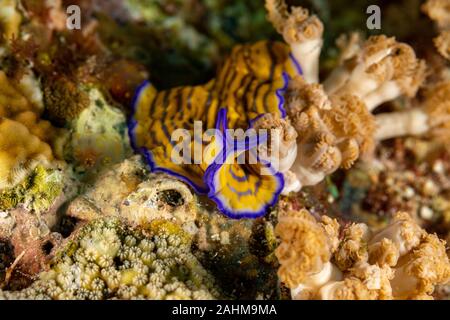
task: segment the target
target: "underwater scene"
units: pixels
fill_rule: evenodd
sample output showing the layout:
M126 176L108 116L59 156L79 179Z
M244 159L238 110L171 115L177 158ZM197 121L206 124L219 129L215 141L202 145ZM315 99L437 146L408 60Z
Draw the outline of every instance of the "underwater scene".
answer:
M450 0L0 0L0 300L413 300L450 300Z

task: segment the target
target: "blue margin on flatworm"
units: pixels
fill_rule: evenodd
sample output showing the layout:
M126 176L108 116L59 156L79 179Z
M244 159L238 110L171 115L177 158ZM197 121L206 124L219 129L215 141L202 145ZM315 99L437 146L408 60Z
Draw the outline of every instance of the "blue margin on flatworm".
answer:
M214 201L217 205L219 210L229 217L233 219L256 218L263 216L267 213L267 209L275 205L284 187L284 178L282 173L277 173L273 172L273 175L276 179L278 183L278 188L274 193L272 201L264 205L259 211L253 212L249 211L241 212L237 212L229 210L216 195L215 176L216 174L224 164L218 164L214 162L210 165L209 165L205 173L204 178L205 183L209 188L208 197ZM226 130L228 126L227 121L226 109L221 108L218 114L218 118L216 122L216 129L221 130L221 129Z
M159 172L166 173L175 177L185 182L193 188L197 193L202 194L207 194L209 190L207 187L200 186L196 184L192 181L186 177L180 174L168 169L156 166L156 164L150 151L144 147L140 148L137 145L135 131L137 124L137 120L135 119L135 115L137 111L137 106L140 97L142 93L151 84L147 79L137 89L132 102L132 111L128 123L128 131L131 145L135 152L139 153L143 155L152 172Z
M254 219L266 215L268 209L276 204L282 191L284 187L284 178L282 173L274 173L274 177L277 179L279 187L275 192L272 201L263 206L260 211L252 212L238 212L232 211L225 207L221 200L216 196L216 190L214 182L214 178L216 174L220 169L222 165L215 164L211 164L206 171L205 175L205 179L210 189L208 196L211 199L217 204L219 210L229 217L233 219L242 219L249 218Z
M300 64L291 52L289 55L289 56L293 62L296 68L298 73L299 73L299 75L303 76L303 72L302 68Z

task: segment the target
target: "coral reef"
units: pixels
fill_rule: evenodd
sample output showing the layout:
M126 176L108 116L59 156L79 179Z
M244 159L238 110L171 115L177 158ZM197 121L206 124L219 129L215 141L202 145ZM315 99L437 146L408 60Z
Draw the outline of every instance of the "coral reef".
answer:
M211 299L220 297L212 278L203 268L197 260L190 252L190 242L178 234L171 233L170 222L160 223L156 222L142 231L130 229L115 219L95 220L81 228L60 253L57 254L50 270L41 274L39 279L28 288L18 292L0 292L1 299L86 299L95 300L108 298L131 299Z
M450 268L448 246L450 239L450 133L449 0L373 0L372 4L382 7L382 30L367 30L367 0L325 0L269 0L263 1L211 0L0 0L0 299L357 299L448 299L450 295ZM195 135L181 156L194 155L194 164L174 165L171 155L180 148L170 136L179 127ZM80 5L82 30L66 29L66 6ZM195 136L196 130L216 129L216 138ZM215 163L219 160L256 160L250 164ZM271 132L268 136L241 134L246 129ZM199 160L194 154L199 140L205 152ZM226 129L238 129L234 136ZM226 152L215 154L223 146Z
M446 283L450 276L450 263L445 248L445 242L421 229L407 213L397 213L387 227L374 233L364 224L350 224L340 229L337 221L325 216L319 222L307 210L297 211L285 207L279 214L279 222L275 230L276 234L281 237L281 245L274 251L281 264L279 271L280 279L290 288L293 299L365 299L430 299L435 286Z
M324 83L323 88L319 83L319 61L322 45L323 26L319 19L301 7L288 8L284 1L267 0L266 5L269 19L284 38L288 46L273 42L263 42L235 48L218 73L217 77L204 85L160 91L149 82L144 83L137 93L129 126L132 146L143 154L152 170L169 173L188 183L200 194L206 193L224 213L233 218L256 217L263 215L277 201L279 194L298 191L303 187L317 184L340 167L349 169L360 156L373 151L373 139L375 135L374 119L370 112L382 104L402 96L414 97L425 77L425 63L417 58L413 49L408 45L384 36L370 37L367 41L359 43L357 37L352 37L346 45L344 40L340 42L345 57ZM184 158L173 162L174 147L171 138L177 127L195 135L194 121L202 121L206 129L248 129L248 124L257 129L279 129L283 136L270 143L266 149L272 151L282 149L281 153L274 156L257 156L256 167L247 171L255 172L268 165L274 172L270 175L273 179L261 174L249 174L244 167L223 165L216 160L251 156L256 143L256 150L261 151L261 142L250 142L245 148L225 145L225 149L233 149L225 154L214 156L214 164L210 164L205 156L193 165ZM175 120L175 108L177 104L185 110L193 110L182 119ZM250 77L249 86L242 92L235 93L232 88L240 88L232 84L240 84L246 77ZM208 149L216 149L218 144L217 136L213 143L204 141ZM269 84L269 91L260 97L258 89ZM228 80L228 74L234 74L234 79L226 87L221 83ZM281 168L273 169L277 158L282 156ZM252 101L247 100L252 89L257 89ZM196 152L195 142L191 143L188 153ZM271 70L265 70L265 59L272 64ZM236 116L239 112L244 118L237 121ZM378 136L382 138L383 126L379 123L381 128ZM235 177L245 177L245 184L240 180ZM430 131L430 127L426 127L421 133ZM351 120L349 124L344 115L348 115ZM278 105L273 105L273 100L278 101ZM256 183L264 188L255 188ZM231 187L226 187L234 180Z

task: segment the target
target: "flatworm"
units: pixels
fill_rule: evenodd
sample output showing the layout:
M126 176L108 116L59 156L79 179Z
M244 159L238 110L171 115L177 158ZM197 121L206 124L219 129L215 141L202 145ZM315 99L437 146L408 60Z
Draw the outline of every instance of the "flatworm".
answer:
M286 117L284 94L287 89L289 80L302 73L298 63L292 55L288 46L279 42L260 41L254 44L240 45L235 47L218 72L216 78L203 85L179 87L159 92L148 80L142 84L136 92L128 125L131 144L135 151L142 154L152 171L166 173L176 177L190 185L197 193L208 195L217 205L220 211L232 218L255 218L266 214L268 208L275 204L284 186L283 175L271 168L270 163L265 163L258 158L256 162L250 163L235 161L240 157L245 157L263 142L260 136L237 138L228 133L229 129L249 129L261 115L271 113L282 118ZM179 151L177 147L178 141L173 140L173 133L181 129L193 139L187 143L188 154L183 154L183 158L195 158L194 151L198 151L198 143L202 147L203 151L200 161L193 163L179 163L173 161L172 154ZM202 133L209 129L216 129L214 137L196 136L196 122L201 124ZM205 150L214 151L213 155L205 156ZM270 174L259 174L264 167Z

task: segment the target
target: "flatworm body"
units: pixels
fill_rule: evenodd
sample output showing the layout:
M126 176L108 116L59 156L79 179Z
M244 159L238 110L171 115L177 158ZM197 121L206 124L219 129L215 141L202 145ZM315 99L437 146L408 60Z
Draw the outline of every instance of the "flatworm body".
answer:
M282 174L274 171L269 175L259 175L261 167L271 170L268 163L239 164L231 158L246 155L250 149L257 147L260 137L247 137L247 140L235 141L227 134L227 129L248 129L259 116L270 113L280 117L286 117L283 96L290 78L302 73L299 65L290 53L290 49L285 43L262 41L251 45L240 45L235 48L219 70L216 78L203 85L179 87L163 91L159 91L147 81L138 90L133 103L133 112L129 124L130 137L133 148L144 156L148 164L154 172L164 172L177 177L192 186L196 192L207 195L216 202L220 210L232 218L257 217L265 214L268 208L276 202L284 185ZM213 145L222 147L219 153L210 152L215 161L207 161L205 156L195 163L176 163L171 156L177 147L177 141L173 141L173 133L181 128L193 138L189 146L191 154L189 158L194 159L194 140L208 150ZM209 129L216 129L222 134L206 141L203 135L199 136L194 128L196 121L201 124L202 133ZM227 161L216 161L219 158Z

